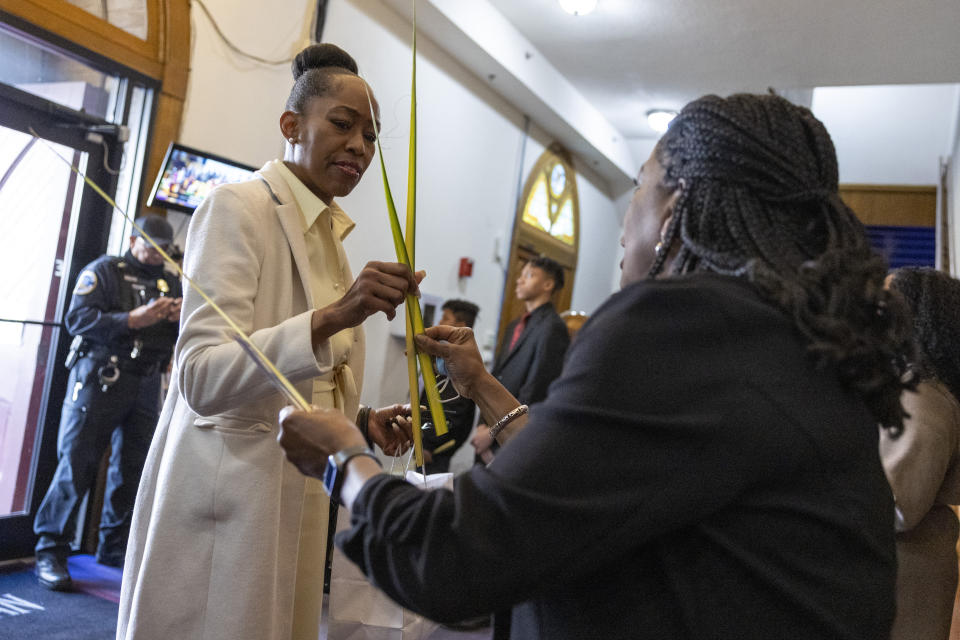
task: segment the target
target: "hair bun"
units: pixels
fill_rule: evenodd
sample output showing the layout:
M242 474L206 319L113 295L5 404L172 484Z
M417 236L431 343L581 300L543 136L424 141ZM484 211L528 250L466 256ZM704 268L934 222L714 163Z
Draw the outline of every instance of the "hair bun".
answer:
M355 60L345 51L335 45L327 43L311 45L301 51L295 58L292 64L293 77L295 81L309 70L330 67L337 67L342 68L354 74L358 74L358 67Z

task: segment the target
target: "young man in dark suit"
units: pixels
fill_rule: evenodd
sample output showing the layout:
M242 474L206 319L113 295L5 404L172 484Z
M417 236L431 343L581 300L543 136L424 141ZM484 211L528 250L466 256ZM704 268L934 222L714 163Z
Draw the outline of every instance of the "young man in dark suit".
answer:
M492 373L521 403L531 405L545 399L549 385L561 372L565 353L569 345L569 335L565 324L552 304L552 297L564 286L564 272L559 263L545 256L540 256L526 263L516 283L516 297L525 303L526 312L508 325L496 356ZM471 442L483 463L492 460L494 440L489 435L486 425L478 425L477 432Z

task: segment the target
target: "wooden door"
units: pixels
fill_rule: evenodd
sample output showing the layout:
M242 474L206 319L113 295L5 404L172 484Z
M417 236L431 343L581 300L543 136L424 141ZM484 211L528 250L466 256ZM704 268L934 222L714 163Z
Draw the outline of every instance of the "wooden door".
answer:
M528 176L517 208L510 248L510 256L503 294L497 340L499 346L507 324L525 312L525 305L515 297L516 281L525 263L541 254L556 260L564 269L564 287L554 294L552 301L559 313L570 308L578 251L579 221L579 203L575 172L570 154L555 143L542 153Z

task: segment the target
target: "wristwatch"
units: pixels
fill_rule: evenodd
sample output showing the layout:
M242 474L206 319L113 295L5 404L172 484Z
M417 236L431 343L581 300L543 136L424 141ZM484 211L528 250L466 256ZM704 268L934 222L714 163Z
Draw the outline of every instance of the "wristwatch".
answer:
M329 455L323 478L323 485L332 502L340 503L340 494L344 481L346 465L353 458L357 456L367 456L376 461L378 465L382 465L371 449L365 446L353 446Z

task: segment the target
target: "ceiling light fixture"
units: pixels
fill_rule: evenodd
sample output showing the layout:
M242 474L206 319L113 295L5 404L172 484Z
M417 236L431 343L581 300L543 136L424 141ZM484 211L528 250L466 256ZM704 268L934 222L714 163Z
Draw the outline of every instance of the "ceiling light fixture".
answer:
M597 4L597 0L559 0L559 3L563 10L572 15L577 16L587 15L595 9Z
M647 112L647 120L650 127L656 132L661 134L667 131L669 124L676 117L677 112L672 110L658 109L654 109Z

